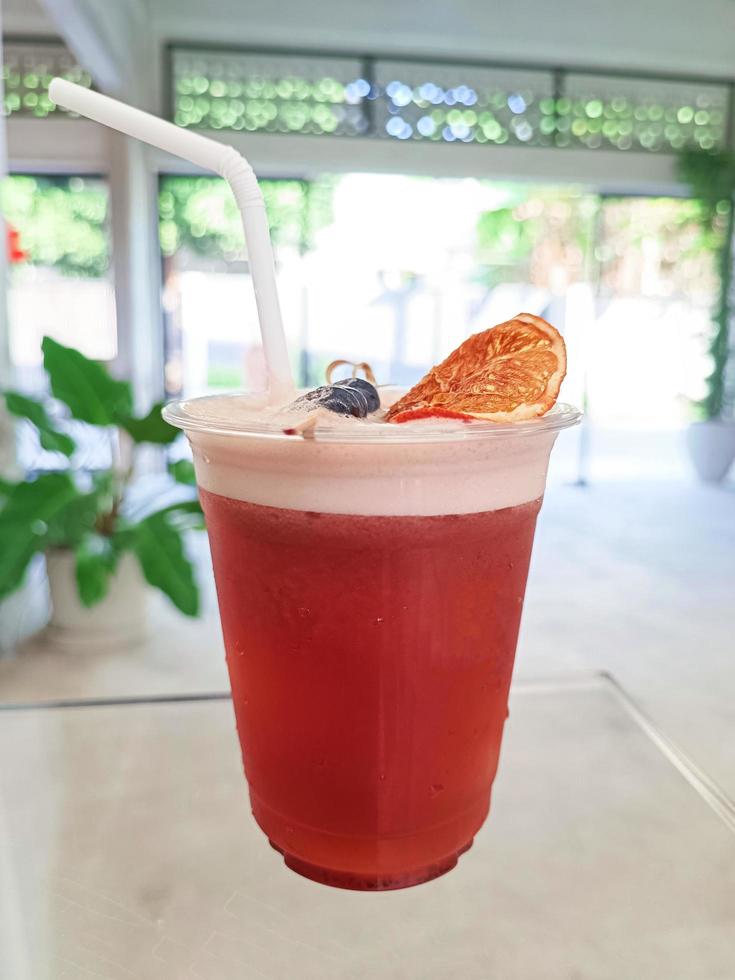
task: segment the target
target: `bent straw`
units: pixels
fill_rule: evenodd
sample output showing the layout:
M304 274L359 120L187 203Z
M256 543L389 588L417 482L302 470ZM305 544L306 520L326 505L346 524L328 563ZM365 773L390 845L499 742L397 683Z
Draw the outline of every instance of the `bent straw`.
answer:
M59 78L53 78L49 88L49 95L53 102L77 113L219 174L228 182L240 211L247 248L269 381L269 399L272 405L290 400L294 389L276 285L273 254L263 196L251 166L234 148L219 143L113 99Z

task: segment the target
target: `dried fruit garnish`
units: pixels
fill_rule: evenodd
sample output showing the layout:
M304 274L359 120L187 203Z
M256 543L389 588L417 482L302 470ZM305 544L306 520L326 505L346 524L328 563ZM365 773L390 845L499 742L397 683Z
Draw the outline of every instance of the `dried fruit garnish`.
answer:
M566 352L563 339L556 329L540 317L522 312L510 320L470 337L389 409L385 420L396 423L428 417L475 418L500 422L521 421L544 415L555 404L566 369Z

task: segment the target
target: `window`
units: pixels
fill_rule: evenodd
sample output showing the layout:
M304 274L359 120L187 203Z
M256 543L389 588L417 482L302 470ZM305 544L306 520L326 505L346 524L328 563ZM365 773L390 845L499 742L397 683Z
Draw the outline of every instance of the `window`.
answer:
M108 224L108 193L106 183L99 178L13 175L4 181L0 190L0 199L10 238L9 318L11 359L16 371L17 383L26 390L38 390L43 384L40 343L43 336L49 334L62 343L76 347L88 356L102 361L115 358L117 345L113 288L110 264L111 253Z
M368 128L362 100L371 87L361 76L361 63L356 59L306 56L243 54L235 52L210 52L183 48L173 52L174 122L185 127L290 133L358 135Z
M451 180L382 175L353 174L310 181L261 180L272 230L283 315L296 375L303 386L323 383L325 366L337 357L370 362L379 379L409 385L468 334L526 308L541 312L554 302L558 308L567 283L585 279L597 200L575 191L531 189L474 180ZM160 225L164 267L167 389L171 395L193 396L211 391L242 388L263 389L265 381L256 311L244 250L239 216L227 185L215 177L162 177L160 188Z
M569 73L565 80L563 95L557 103L557 145L597 148L672 152L690 144L708 150L725 145L729 99L726 85L654 80Z
M525 309L547 317L567 334L570 359L563 397L580 404L587 390L590 419L601 429L676 429L687 416L686 396L697 397L707 366L703 347L716 288L712 244L700 235L696 202L666 198L604 198L572 188L384 175L349 174L310 181L262 181L272 228L283 313L296 375L303 386L323 383L325 366L336 357L370 362L379 380L408 385L467 336ZM167 385L171 395L193 396L218 390L262 389L265 383L256 313L237 210L225 183L212 177L166 177L161 180L160 204L167 326Z
M578 71L562 68L402 60L372 56L360 58L292 52L273 53L178 44L171 47L173 118L180 126L224 130L382 138L403 141L543 146L671 153L690 143L707 150L725 146L731 98L729 81L704 82L695 78L676 78Z
M551 72L439 65L382 60L376 63L375 136L409 140L490 144L553 145L555 127L554 110L554 79Z
M42 119L52 114L71 115L51 101L48 95L48 87L52 78L57 75L85 87L91 87L91 76L77 64L68 49L59 41L32 40L28 41L9 38L3 42L2 76L4 89L4 113L8 116L23 116Z
M0 201L8 230L9 280L8 305L11 362L14 369L14 387L34 395L46 392L46 377L42 368L41 340L47 334L97 360L108 361L116 356L117 342L108 221L108 194L106 182L98 178L13 175L0 185ZM79 444L78 466L105 466L110 454L110 440L81 423L68 423L68 429ZM19 455L25 466L50 468L58 464L58 458L41 450L29 426L19 426Z

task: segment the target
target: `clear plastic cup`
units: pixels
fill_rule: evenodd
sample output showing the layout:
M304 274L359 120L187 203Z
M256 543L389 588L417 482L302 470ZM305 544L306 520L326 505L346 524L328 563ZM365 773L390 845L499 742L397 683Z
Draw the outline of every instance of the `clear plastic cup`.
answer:
M251 417L244 395L178 402L164 410L168 421L184 429L191 444L210 542L238 731L254 818L290 868L321 883L361 890L393 889L425 882L452 869L486 819L498 761L534 529L544 491L549 454L559 431L579 421L579 411L561 404L540 420L513 424L424 422L405 425L353 424L317 430L309 440L284 434L281 426Z

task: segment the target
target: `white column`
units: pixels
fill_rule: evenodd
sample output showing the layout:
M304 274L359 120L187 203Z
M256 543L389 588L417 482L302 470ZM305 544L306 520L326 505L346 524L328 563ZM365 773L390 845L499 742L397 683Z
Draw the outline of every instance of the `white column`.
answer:
M9 351L9 327L7 311L7 232L4 220L0 217L0 293L0 390L12 385L12 372ZM14 460L14 441L13 428L4 407L4 402L0 402L0 475L7 474L11 468ZM1 120L0 126L4 126L4 120Z
M163 393L163 335L160 305L160 257L157 235L157 186L149 152L144 146L110 131L105 137L108 150L111 209L111 226L117 320L118 354L114 368L118 375L133 381L137 409L146 411ZM105 0L42 0L43 5L79 62L89 70L97 85L107 93L148 111L157 112L160 99L160 49L150 29L148 4L143 0L115 4Z
M0 244L0 377L0 390L12 386L12 371L9 352L9 326L7 312L7 265L6 250L7 233L4 220L0 219L0 236L3 240ZM14 461L15 453L13 428L4 406L4 402L0 402L0 475L7 475L12 468Z
M45 612L45 595L39 593L37 582L35 586L27 584L0 603L0 657L12 650L19 641L43 624ZM8 270L7 253L7 230L4 220L0 215L0 390L13 385L13 375L9 347L9 325L7 303ZM0 476L17 477L15 470L16 461L14 427L4 407L4 401L0 397ZM0 179L4 179L7 173L7 124L4 117L0 117ZM3 98L2 79L0 79L0 105ZM24 969L18 976L28 976ZM32 573L37 575L37 562ZM18 960L17 966L20 972L22 964ZM0 38L2 35L2 26L0 22Z
M9 349L9 328L7 312L7 230L4 220L0 214L0 389L11 385L11 369ZM0 475L8 472L14 460L14 440L13 429L3 404L0 400ZM0 179L4 179L7 173L7 122L5 117L0 117ZM3 83L0 76L0 105L4 99ZM2 10L0 4L0 40L2 36Z
M147 148L136 141L110 131L110 192L112 243L117 319L118 349L115 372L133 382L136 406L139 411L147 411L151 403L163 397L164 379L163 327L160 300L160 251L158 241L157 178L149 163Z

